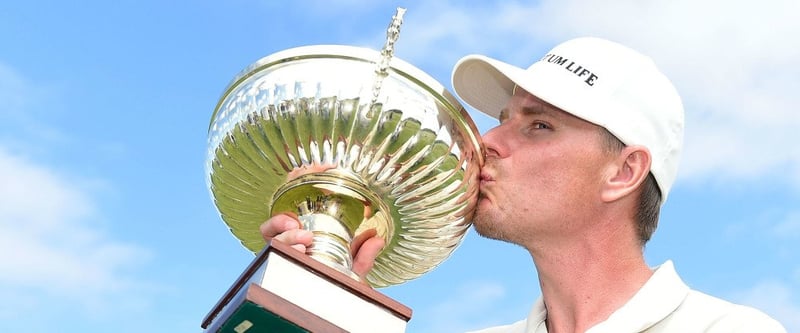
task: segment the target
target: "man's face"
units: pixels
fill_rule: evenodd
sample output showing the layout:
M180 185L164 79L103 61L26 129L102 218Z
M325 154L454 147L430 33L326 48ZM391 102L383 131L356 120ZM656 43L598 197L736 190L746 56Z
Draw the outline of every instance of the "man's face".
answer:
M486 163L482 170L480 188L481 192L474 221L475 229L486 237L503 240L522 245L531 244L538 237L555 237L574 234L591 221L592 213L599 203L600 186L613 156L604 148L600 128L593 124L571 115L548 104L521 89L517 90L499 116L500 124L485 134L483 138L486 149Z

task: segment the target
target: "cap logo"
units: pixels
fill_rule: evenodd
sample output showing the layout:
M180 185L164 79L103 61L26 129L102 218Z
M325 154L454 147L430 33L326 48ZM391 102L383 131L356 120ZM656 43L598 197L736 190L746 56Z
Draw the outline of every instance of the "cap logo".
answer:
M544 56L540 61L544 61L550 63L560 66L566 70L570 71L572 73L583 80L587 85L592 86L598 80L598 76L588 69L587 69L582 66L577 64L573 61L571 61L567 58L552 53Z

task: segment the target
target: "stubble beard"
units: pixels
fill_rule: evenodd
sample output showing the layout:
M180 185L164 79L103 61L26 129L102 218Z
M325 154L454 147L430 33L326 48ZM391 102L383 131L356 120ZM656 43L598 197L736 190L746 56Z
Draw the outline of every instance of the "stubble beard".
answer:
M473 221L473 227L478 234L486 238L503 241L509 241L504 232L505 231L498 227L501 222L497 215L484 209L478 208L475 213Z

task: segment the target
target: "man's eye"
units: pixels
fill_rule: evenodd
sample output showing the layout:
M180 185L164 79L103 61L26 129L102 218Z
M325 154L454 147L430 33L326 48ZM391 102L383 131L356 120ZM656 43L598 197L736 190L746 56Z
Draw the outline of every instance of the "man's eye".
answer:
M508 118L508 114L507 114L506 110L502 110L499 115L498 118L499 124L501 124L505 122Z
M549 129L551 128L548 124L541 122L534 122L531 126L535 129Z

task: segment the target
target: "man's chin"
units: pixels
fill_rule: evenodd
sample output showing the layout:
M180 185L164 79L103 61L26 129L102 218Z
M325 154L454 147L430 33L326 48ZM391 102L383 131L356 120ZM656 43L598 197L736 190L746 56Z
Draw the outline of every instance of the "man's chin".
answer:
M484 218L477 212L476 217L473 221L473 227L476 232L483 237L492 239L503 240L501 236L502 233L498 230L496 225L490 220L492 219Z

